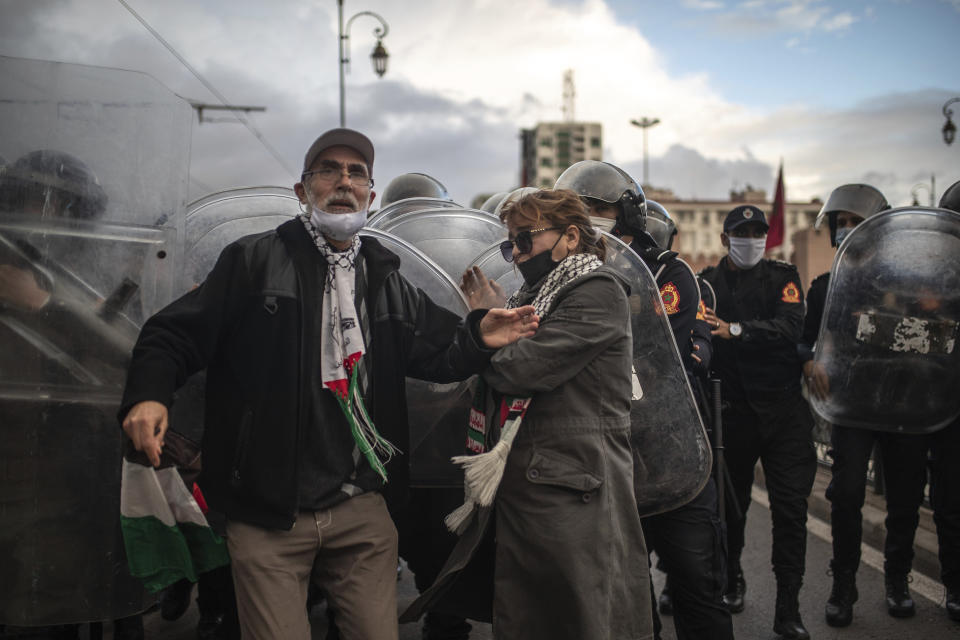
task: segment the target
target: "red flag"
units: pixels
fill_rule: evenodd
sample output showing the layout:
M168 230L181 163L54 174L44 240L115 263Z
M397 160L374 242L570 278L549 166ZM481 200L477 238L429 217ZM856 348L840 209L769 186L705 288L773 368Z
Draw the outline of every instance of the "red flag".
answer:
M783 176L783 164L781 160L773 204L773 208L768 220L769 228L766 241L766 252L783 244L784 231L784 216L785 202Z

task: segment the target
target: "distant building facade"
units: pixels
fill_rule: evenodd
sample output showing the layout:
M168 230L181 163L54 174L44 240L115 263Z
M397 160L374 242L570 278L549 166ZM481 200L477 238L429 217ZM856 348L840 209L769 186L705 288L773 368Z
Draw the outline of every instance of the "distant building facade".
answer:
M679 232L673 247L697 271L706 266L715 265L726 253L720 242L723 221L730 210L739 204L748 203L758 206L769 216L772 211L772 203L767 201L766 192L748 187L741 191L731 191L730 200L679 200L670 190L653 188L644 191L648 198L655 200L666 208L678 226ZM810 202L785 202L784 239L782 245L771 250L768 256L796 264L799 269L804 288L808 287L811 279L830 269L833 254L826 229L815 231L812 226L822 205L818 199Z
M602 160L602 126L599 122L540 122L532 129L523 129L520 134L521 144L520 185L542 188L552 188L560 174L571 165L582 160Z

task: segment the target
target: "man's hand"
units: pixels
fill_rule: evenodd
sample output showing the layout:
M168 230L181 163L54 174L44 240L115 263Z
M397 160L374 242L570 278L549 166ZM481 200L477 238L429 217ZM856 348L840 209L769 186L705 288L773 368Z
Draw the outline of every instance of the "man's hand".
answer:
M0 265L0 300L4 300L23 310L32 311L39 311L50 298L50 294L39 286L32 272L18 268L8 264Z
M803 364L803 372L807 385L808 392L818 399L825 400L829 395L829 378L823 366L818 364L813 360L809 360Z
M712 308L706 307L705 306L704 319L711 328L711 335L719 337L728 340L733 338L729 331L729 323L721 319L717 316Z
M496 281L488 279L479 267L474 266L464 272L460 286L461 290L467 298L471 310L482 308L496 308L503 307L506 302L507 298L502 288Z
M522 338L527 338L534 335L539 325L539 318L536 314L533 306L529 305L512 309L493 308L489 310L485 316L481 319L479 328L482 340L487 348L497 349L510 344Z
M144 452L154 467L158 467L164 443L164 436L168 426L168 410L164 404L154 401L143 401L133 406L128 413L122 424L123 429L132 440L136 450Z

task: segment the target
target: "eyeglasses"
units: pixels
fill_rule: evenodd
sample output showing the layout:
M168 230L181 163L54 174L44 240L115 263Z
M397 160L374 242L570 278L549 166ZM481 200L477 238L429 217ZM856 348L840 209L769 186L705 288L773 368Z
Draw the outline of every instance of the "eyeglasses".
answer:
M322 184L329 185L334 183L340 179L342 175L346 174L352 185L359 187L372 187L374 183L373 179L363 170L356 168L347 168L341 165L331 166L324 166L316 170L307 171L302 174L302 181L312 176L313 178Z
M520 231L513 240L508 239L500 243L499 248L504 259L508 262L513 262L513 246L516 245L517 249L520 254L527 254L533 249L533 240L532 236L542 232L561 229L561 227L544 228Z

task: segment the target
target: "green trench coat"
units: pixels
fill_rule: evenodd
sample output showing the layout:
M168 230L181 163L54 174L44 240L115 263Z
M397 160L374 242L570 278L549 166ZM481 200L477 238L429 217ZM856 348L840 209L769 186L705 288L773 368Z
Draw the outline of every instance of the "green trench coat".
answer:
M583 640L638 640L652 637L648 560L634 496L630 431L632 343L625 283L614 272L601 268L567 285L559 292L535 336L497 351L483 375L489 386L500 393L533 397L517 435L493 506L480 511L461 538L435 583L402 615L401 622L415 619L430 608L493 623L494 637L504 640L572 639ZM499 410L491 393L487 403L487 433L492 432ZM533 288L521 303L529 303L537 291Z

